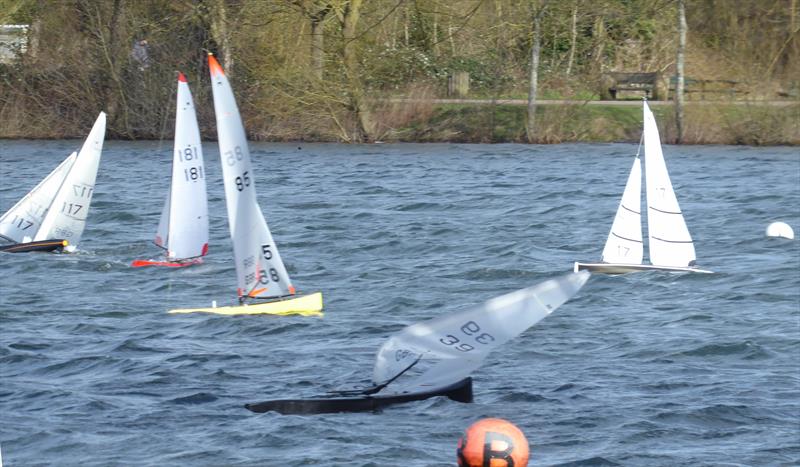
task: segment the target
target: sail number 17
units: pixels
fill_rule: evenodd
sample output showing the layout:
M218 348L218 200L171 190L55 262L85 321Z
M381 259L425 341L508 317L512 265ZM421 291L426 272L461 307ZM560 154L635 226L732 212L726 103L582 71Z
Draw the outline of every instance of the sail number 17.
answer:
M491 335L481 331L480 326L474 321L469 321L460 327L461 334L460 338L452 334L449 334L438 340L443 344L449 346L454 346L455 349L464 352L468 352L475 349L476 346L465 341L474 341L475 344L488 345L496 339Z

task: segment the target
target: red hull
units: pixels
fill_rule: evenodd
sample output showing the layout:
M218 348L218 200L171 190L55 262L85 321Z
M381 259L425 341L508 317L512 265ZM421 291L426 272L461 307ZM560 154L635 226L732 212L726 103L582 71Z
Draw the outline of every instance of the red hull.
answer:
M132 267L145 267L152 266L167 267L171 267L176 268L189 266L197 264L201 264L203 262L201 258L197 258L191 260L178 262L168 261L140 260L134 260L131 264Z

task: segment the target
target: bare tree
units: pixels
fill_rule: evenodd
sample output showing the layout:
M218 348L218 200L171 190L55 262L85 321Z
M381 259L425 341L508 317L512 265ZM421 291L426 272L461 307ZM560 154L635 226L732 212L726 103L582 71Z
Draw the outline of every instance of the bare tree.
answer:
M566 69L566 75L570 76L574 61L577 39L577 16L578 12L579 0L575 0L573 6L571 18L570 46L567 68Z
M538 73L541 43L541 17L546 7L546 3L539 7L538 0L533 0L533 25L529 83L529 89L527 109L527 115L526 136L529 143L535 142L536 132L535 118L536 110L536 103L538 87Z
M686 34L687 26L685 12L685 0L678 0L678 41L676 65L676 71L677 77L675 102L677 133L677 143L682 143L684 135L684 87L685 83L684 74L684 59L686 43Z
M313 0L293 0L292 2L310 22L311 28L311 66L314 77L318 80L322 80L324 73L324 21L327 18L333 7L329 2L325 1L320 2Z
M355 49L358 23L363 0L345 0L333 6L341 27L341 33L343 42L340 51L350 95L350 109L355 114L356 126L353 137L354 141L370 141L373 135L374 123L365 98L364 86L360 77L357 54Z

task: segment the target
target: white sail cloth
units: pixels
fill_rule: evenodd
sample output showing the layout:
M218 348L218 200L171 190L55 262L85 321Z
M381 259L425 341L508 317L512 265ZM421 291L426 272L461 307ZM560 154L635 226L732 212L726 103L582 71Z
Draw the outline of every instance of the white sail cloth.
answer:
M412 325L391 336L378 351L373 374L373 384L382 385L397 377L385 390L394 393L413 392L435 389L457 382L479 367L488 353L526 330L547 316L577 293L591 275L586 271L564 275L490 300L476 307Z
M208 215L206 185L206 177L199 129L191 93L185 77L181 72L178 79L176 118L171 183L156 233L155 244L167 249L167 259L178 260L204 256L208 250Z
M68 240L73 248L77 245L85 227L88 213L92 197L103 146L106 124L106 114L102 111L96 120L75 161L65 178L48 211L37 234L34 238L35 241L51 239L55 238Z
M641 219L641 160L637 157L634 162L621 200L606 243L602 255L602 260L607 263L628 264L641 264L643 259L643 245Z
M295 291L256 199L255 176L252 169L249 150L244 129L232 89L220 65L213 56L208 56L211 77L220 155L223 172L228 218L231 237L233 242L239 297L255 297L266 298L293 295Z
M77 152L73 152L34 188L3 215L0 219L0 236L12 241L19 243L31 241L36 235L47 212L50 208L53 200L63 183L77 156Z
M647 199L648 240L650 263L658 266L685 267L694 265L696 257L693 242L678 203L667 169L663 155L656 121L648 105L644 101L643 108L644 125L643 134L645 158L645 179Z

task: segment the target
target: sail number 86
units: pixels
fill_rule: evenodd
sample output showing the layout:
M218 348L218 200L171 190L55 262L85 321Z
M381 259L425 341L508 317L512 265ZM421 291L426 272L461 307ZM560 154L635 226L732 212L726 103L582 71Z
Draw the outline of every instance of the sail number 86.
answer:
M465 335L460 338L453 335L449 334L439 340L443 344L449 346L454 346L455 349L463 352L467 352L475 349L476 347L470 343L464 342L467 338L471 338L476 344L487 345L496 339L493 336L487 333L481 331L480 325L473 321L469 321L461 326L460 331Z

